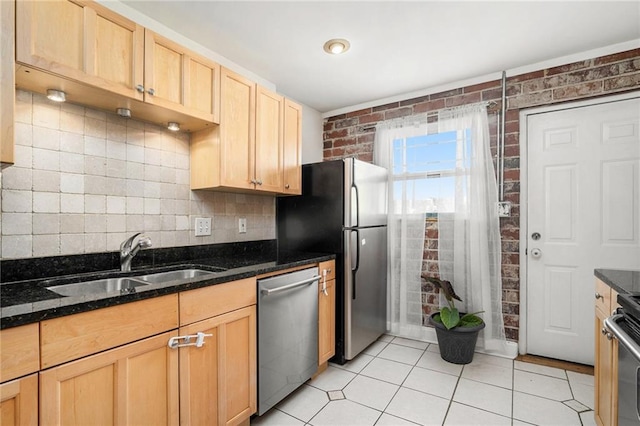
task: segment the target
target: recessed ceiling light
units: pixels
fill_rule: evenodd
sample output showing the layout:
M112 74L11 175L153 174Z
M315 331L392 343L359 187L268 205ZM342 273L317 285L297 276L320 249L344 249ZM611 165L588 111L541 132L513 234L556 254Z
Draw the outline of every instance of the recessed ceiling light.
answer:
M340 54L345 52L350 49L350 44L348 40L344 39L331 39L324 44L323 48L325 52L332 54Z
M180 130L180 126L179 123L175 122L169 122L167 128L172 131L178 131Z
M47 98L52 101L59 102L65 102L66 100L66 96L65 92L59 90L53 89L47 89Z

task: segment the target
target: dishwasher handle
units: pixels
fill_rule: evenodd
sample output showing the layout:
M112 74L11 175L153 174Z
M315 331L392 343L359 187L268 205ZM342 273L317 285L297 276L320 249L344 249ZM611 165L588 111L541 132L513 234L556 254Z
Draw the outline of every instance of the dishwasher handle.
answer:
M319 275L314 276L314 277L297 282L289 284L271 289L262 289L261 292L262 295L266 296L280 292L309 284L315 281L317 281L322 277Z

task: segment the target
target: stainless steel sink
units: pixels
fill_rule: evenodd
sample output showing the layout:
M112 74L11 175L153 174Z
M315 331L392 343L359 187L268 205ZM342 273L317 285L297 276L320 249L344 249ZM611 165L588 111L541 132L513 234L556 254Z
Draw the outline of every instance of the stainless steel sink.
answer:
M127 277L111 278L60 285L45 287L49 290L63 296L78 296L103 293L119 293L123 294L134 293L137 287L149 285L148 283L140 281L136 279Z
M197 269L183 269L177 270L150 274L141 276L137 276L134 278L150 283L160 283L177 280L184 280L202 277L208 275L212 275L216 273L214 272Z

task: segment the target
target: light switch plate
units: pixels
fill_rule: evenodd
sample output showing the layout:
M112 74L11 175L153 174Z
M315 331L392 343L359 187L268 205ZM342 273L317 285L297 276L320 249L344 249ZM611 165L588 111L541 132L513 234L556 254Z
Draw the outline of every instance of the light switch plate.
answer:
M503 202L498 202L497 209L498 207L498 216L501 217L510 217L511 215L511 210L512 206L511 202L507 201L501 201Z
M239 227L238 229L239 233L246 233L247 231L247 223L246 218L239 218Z
M212 232L211 230L212 218L195 218L195 236L210 236Z

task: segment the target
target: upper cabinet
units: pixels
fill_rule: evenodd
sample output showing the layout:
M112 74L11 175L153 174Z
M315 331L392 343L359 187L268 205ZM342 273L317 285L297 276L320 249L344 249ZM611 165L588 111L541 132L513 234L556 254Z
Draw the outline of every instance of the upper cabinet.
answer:
M18 64L16 78L18 87L41 93L50 88L66 91L69 101L113 111L117 108L131 108L133 117L164 124L168 121L178 122L186 130L199 130L219 121L219 65L93 2L73 0L35 1L18 0L16 4L16 60Z
M63 0L38 2L19 0L16 5L17 38L16 60L20 63L30 65L39 69L98 87L135 99L143 100L144 76L143 72L144 50L144 28L137 24L94 3L78 2Z
M283 192L287 194L298 195L302 194L301 169L302 112L301 106L285 98L284 103L284 111L283 164L283 179L284 187Z
M229 70L222 68L221 75L221 95L220 124L219 128L203 130L192 135L191 146L191 189L246 190L277 194L300 194L300 182L301 108L294 103Z

